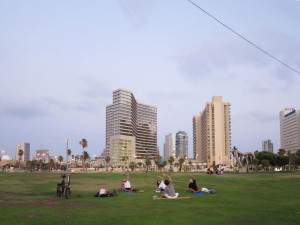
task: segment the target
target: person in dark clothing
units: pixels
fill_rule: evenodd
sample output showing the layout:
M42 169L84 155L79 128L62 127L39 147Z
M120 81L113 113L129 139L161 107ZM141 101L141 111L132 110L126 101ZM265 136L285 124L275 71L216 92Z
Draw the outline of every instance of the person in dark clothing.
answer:
M193 178L189 180L189 185L186 191L187 193L188 191L195 192L201 192L202 189L200 188L198 189L196 182L196 180L195 176L189 175L189 176Z

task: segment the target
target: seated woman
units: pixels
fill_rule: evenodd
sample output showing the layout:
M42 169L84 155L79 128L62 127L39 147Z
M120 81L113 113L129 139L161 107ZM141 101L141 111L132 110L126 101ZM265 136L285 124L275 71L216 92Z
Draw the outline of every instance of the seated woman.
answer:
M158 176L156 176L162 180L157 180L157 186L158 186L156 190L154 191L159 192L163 192L166 187L166 186L163 180L163 177Z
M124 174L126 173L120 175L126 175L127 177L127 179L123 179L122 182L121 189L126 192L130 192L135 191L135 187L131 187L131 184L129 180L129 174Z
M105 189L100 189L99 192L93 197L108 197L117 196L117 194L114 188L114 192L110 193L109 190Z
M175 190L172 182L172 178L169 176L165 174L162 175L166 176L169 180L166 179L165 182L166 186L164 190L164 191L160 197L161 198L165 197L168 198L177 198L179 194L174 192L176 191Z
M199 192L203 189L199 188L199 190L196 183L196 179L195 176L190 175L188 175L194 179L190 179L189 181L189 185L186 191L187 193L188 191L195 192Z

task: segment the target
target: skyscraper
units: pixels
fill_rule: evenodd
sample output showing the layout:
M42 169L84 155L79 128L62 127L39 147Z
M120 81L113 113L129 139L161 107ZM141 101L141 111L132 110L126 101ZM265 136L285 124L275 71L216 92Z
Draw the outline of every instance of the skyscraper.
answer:
M134 161L135 158L140 159L144 156L154 157L157 153L157 107L142 103L136 100L132 92L122 89L118 89L113 92L113 104L106 106L106 146L105 153L110 156L114 165L120 165L124 157L130 161Z
M273 152L273 142L272 144L271 140L263 140L262 143L262 151L266 151L274 153Z
M207 102L204 109L199 116L193 116L193 128L194 157L203 162L207 163L208 166L212 166L213 164L217 165L221 164L222 165L230 166L231 133L231 126L230 109L231 103L227 102L222 102L222 96L215 96L212 98L212 102Z
M288 108L286 109L281 111L280 114L280 130L281 144L281 148L285 150L286 152L290 151L292 153L296 153L296 151L300 149L300 111L293 108Z
M16 160L19 160L20 158L19 153L18 155L20 149L21 150L23 151L23 154L21 158L21 161L29 161L30 159L30 143L24 142L21 143L21 144L16 147L16 152L15 156Z
M164 154L165 160L168 160L172 155L175 159L176 155L176 135L174 134L169 134L165 136Z
M176 157L184 157L184 156L188 157L188 138L187 133L183 131L180 131L176 133Z

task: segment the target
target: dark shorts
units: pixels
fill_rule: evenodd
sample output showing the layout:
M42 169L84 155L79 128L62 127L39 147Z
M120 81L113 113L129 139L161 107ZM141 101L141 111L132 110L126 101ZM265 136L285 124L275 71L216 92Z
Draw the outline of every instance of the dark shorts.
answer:
M161 189L161 192L164 192L164 189Z
M131 188L124 188L127 190L131 190Z

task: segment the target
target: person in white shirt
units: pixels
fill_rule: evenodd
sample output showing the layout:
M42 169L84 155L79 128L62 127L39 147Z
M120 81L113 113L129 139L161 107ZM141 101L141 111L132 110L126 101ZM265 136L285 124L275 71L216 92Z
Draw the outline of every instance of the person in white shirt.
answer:
M156 176L162 180L157 180L157 186L158 186L156 190L154 191L158 192L162 192L161 191L163 192L166 187L166 186L163 180L163 177L158 176Z
M127 177L127 179L122 179L122 182L121 189L125 191L126 192L131 192L135 190L135 187L131 187L131 184L129 180L129 174L124 174L126 173L120 175L126 175Z

